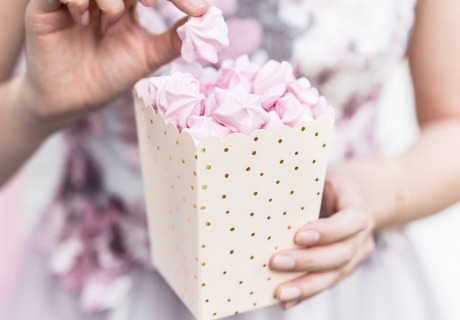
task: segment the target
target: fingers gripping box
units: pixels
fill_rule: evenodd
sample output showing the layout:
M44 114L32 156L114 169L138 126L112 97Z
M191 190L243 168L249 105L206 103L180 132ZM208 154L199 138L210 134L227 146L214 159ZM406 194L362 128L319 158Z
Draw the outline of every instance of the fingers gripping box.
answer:
M283 126L270 133L263 130L256 131L247 137L241 134L232 134L222 141L215 137L208 137L196 143L188 133L180 133L172 123L166 124L162 116L155 114L154 109L145 102L140 92L134 91L135 106L153 262L156 268L197 319L216 319L278 303L275 294L276 288L285 281L298 277L300 273L283 273L271 271L268 265L270 257L278 250L295 248L294 235L299 228L309 221L318 219L328 158L328 153L334 122L332 116L322 116L313 123L309 121L300 122L293 128Z

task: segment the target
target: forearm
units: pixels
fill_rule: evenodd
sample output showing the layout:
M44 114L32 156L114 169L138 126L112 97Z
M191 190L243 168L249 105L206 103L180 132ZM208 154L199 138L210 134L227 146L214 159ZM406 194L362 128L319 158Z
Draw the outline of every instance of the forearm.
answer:
M24 18L26 7L28 3L28 0L17 0L13 1L0 1L0 46L2 52L0 60L0 82L7 80L11 75L16 64L17 60L20 55L20 51L23 44L24 36Z
M0 186L4 184L20 167L33 153L44 140L51 134L52 130L41 124L39 120L34 118L31 112L28 112L23 101L24 90L22 77L18 77L9 81L0 84L0 124Z
M379 159L359 161L351 161L333 168L334 172L345 174L356 183L364 198L370 213L375 216L377 229L393 226L432 215L460 200L460 119L435 121L422 127L421 134L418 142L397 160L401 170L394 170L388 159ZM402 184L406 185L407 194L398 198L398 189Z

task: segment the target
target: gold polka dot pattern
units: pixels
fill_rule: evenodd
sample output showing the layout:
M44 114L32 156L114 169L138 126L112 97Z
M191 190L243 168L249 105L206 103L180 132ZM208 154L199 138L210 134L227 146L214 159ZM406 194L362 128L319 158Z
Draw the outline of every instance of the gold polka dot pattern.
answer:
M274 294L276 289L282 282L298 277L299 273L278 273L271 271L267 265L271 255L277 251L294 247L293 238L298 228L310 221L318 218L327 163L329 146L334 122L330 116L323 116L314 123L301 122L295 128L281 127L271 133L261 130L255 132L248 137L238 134L231 135L223 141L215 137L204 138L197 145L187 133L180 134L172 124L166 125L163 118L155 113L142 99L135 95L137 122L153 260L156 267L172 288L194 315L199 320L217 319L278 303Z

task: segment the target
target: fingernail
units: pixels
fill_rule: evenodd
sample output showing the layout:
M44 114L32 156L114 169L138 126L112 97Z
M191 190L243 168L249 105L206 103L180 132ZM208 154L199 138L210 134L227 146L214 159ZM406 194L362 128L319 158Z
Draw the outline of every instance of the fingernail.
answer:
M292 257L289 256L279 255L275 257L273 261L273 267L278 270L283 271L288 271L293 269L295 263Z
M280 300L284 302L295 300L299 298L301 293L299 288L297 287L290 287L288 288L283 288L281 291L280 296Z
M296 237L296 243L300 245L307 245L305 246L316 244L314 243L318 242L320 236L318 232L314 230L306 230L308 231L303 231L299 233Z
M108 28L106 34L111 37L115 35L118 31L119 25L120 24L116 23L114 24Z
M155 6L157 4L157 0L145 0L145 2L147 5L148 6Z
M90 17L89 11L87 11L82 15L81 20L81 22L83 26L87 26L89 25Z
M189 0L191 5L196 8L200 8L209 6L209 3L205 0Z

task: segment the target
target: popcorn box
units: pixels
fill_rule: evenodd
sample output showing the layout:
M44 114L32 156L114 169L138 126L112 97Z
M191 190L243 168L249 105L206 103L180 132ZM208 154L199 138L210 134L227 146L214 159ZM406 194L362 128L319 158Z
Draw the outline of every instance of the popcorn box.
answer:
M208 137L196 143L187 132L179 133L174 125L166 122L145 100L140 89L134 91L136 117L141 157L152 258L155 267L196 318L202 320L217 319L278 303L275 296L276 288L285 281L298 277L300 273L283 273L272 271L268 265L270 258L276 251L295 248L294 237L297 230L306 223L318 219L327 165L329 147L334 123L333 116L322 116L314 122L306 121L300 122L293 128L283 126L270 133L264 130L257 130L247 137L241 134L232 134L222 141L216 137Z

